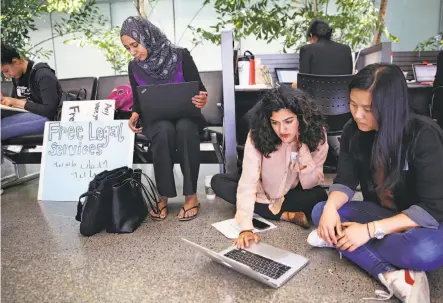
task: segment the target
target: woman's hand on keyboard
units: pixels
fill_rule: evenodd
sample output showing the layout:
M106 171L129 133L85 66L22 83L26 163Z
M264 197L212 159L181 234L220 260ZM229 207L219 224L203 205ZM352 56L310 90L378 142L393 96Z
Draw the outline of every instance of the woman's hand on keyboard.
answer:
M253 243L257 243L260 241L260 237L252 232L253 231L244 231L240 233L238 238L234 241L234 246L238 246L237 247L242 249L247 248Z

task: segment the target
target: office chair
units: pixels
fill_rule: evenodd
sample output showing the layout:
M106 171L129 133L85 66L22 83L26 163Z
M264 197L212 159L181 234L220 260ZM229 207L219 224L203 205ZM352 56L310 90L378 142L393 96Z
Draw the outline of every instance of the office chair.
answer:
M310 94L314 101L326 118L328 127L327 134L328 138L329 150L335 161L335 167L338 159L340 148L340 139L343 128L346 123L352 116L350 112L349 102L349 82L353 79L353 75L337 75L331 76L315 75L299 73L298 76L298 88Z

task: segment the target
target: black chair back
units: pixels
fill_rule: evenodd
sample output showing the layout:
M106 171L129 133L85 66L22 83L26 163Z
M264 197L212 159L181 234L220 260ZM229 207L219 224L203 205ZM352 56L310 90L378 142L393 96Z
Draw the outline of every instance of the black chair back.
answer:
M341 131L345 123L352 117L350 112L349 99L349 82L353 79L353 75L339 75L329 76L305 74L299 73L297 84L298 88L310 94L314 101L325 116L329 127L329 131Z
M303 90L309 93L319 107L323 114L327 116L344 114L350 112L349 103L349 90L348 86L354 75L332 76L325 76L305 74L299 73L297 85L299 89Z
M107 99L108 95L109 96L113 89L121 85L130 84L128 75L118 75L114 76L110 76L100 77L98 80L97 96L97 100L102 100Z
M222 109L217 104L222 104L223 100L223 92L222 71L205 71L199 73L202 81L206 88L208 93L208 98L206 106L202 109L202 113L206 121L208 126L222 126L223 122L223 114Z
M12 81L2 81L1 84L1 93L5 96L6 96L10 97L12 92L13 86L13 85Z
M97 78L93 77L83 77L81 78L59 79L59 81L63 91L72 93L77 94L80 90L85 89L86 91L86 100L96 100ZM84 96L82 92L79 96Z

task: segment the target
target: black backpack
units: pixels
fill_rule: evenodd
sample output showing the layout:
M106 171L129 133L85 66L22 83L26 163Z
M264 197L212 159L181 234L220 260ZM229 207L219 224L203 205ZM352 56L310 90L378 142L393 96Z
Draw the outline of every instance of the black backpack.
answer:
M82 88L77 91L63 92L58 106L56 116L54 119L56 121L60 121L61 119L62 109L64 100L65 101L78 101L85 100L87 95L87 93L86 89Z

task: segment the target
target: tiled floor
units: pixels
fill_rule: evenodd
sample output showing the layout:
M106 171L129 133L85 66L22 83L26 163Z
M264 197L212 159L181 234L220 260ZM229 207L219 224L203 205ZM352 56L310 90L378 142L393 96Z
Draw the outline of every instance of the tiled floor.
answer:
M89 238L82 237L78 231L79 225L74 218L77 203L36 202L37 190L37 180L25 185L5 190L1 197L2 217L2 265L1 302L9 302L214 302L360 302L362 297L371 297L380 285L358 268L346 260L340 260L338 253L331 249L312 249L306 243L307 231L288 223L277 223L278 229L261 235L266 243L301 254L310 259L310 264L279 290L271 289L223 267L196 253L179 240L183 236L195 242L216 250L221 250L232 243L211 227L211 223L230 218L234 215L234 207L223 201L205 201L202 187L198 188L202 204L201 216L192 222L178 222L174 215L180 210L180 203L170 203L170 216L164 222L153 222L149 220L133 234L117 235L102 233ZM433 303L443 302L443 269L429 274ZM202 166L201 177L216 172L217 168L213 166Z

